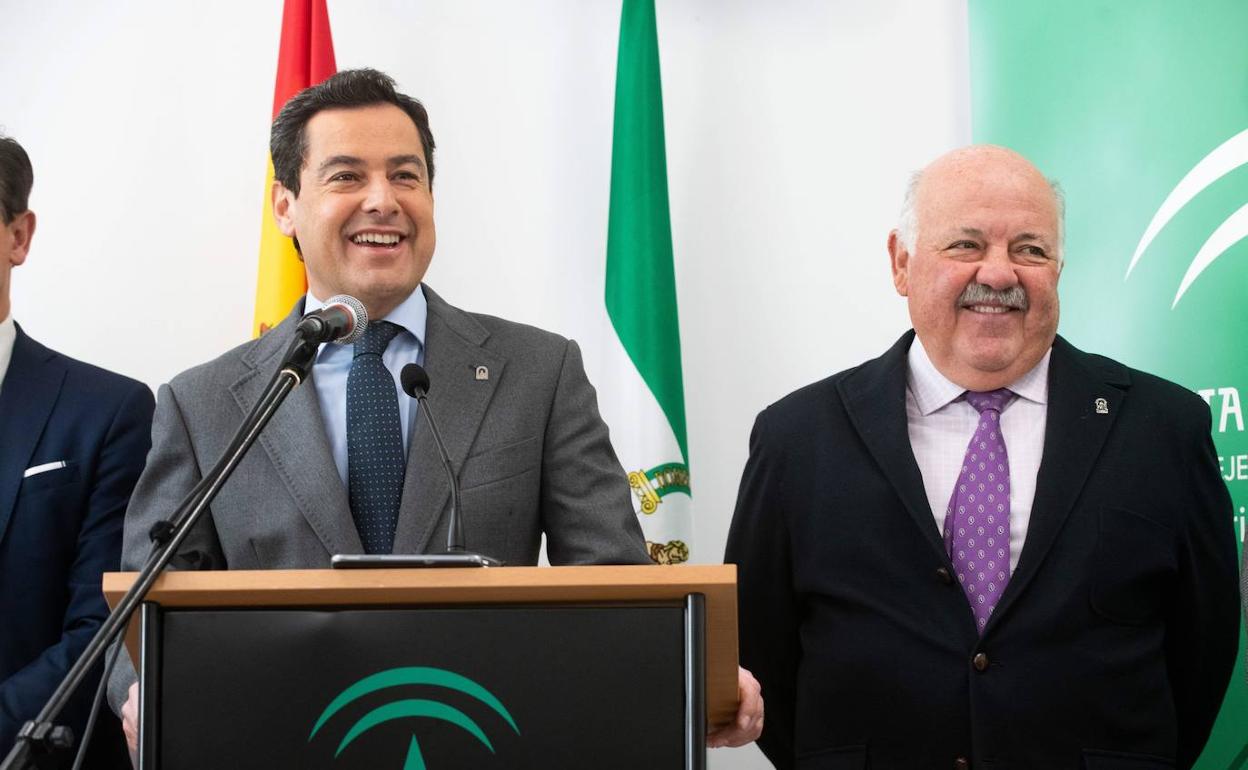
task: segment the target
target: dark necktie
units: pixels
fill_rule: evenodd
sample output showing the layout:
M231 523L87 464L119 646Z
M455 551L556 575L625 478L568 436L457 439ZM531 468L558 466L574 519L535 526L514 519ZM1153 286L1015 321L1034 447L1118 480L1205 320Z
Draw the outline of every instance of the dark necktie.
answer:
M369 325L363 337L354 344L354 358L347 382L347 424L349 493L351 510L366 553L391 553L404 480L405 462L396 388L393 377L382 361L382 353L401 328L383 320Z
M986 392L966 392L966 399L979 413L978 425L967 449L945 518L944 540L958 579L974 613L977 630L982 633L1004 590L1010 576L1010 487L1009 464L1000 424L1000 413L1013 395L1007 388Z

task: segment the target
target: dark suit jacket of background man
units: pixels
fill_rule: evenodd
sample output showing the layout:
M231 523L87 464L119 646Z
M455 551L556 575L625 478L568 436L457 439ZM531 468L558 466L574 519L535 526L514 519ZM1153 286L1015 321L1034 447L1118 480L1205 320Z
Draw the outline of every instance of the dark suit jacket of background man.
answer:
M141 383L60 355L31 339L18 326L10 364L0 392L0 757L8 753L19 726L33 718L90 640L108 612L100 588L101 573L118 569L123 515L149 447L153 402L151 391ZM93 681L82 688L61 721L80 735L95 686ZM26 469L62 461L66 466L22 478ZM125 754L118 724L101 725ZM87 767L102 767L101 760L88 760Z
M461 484L461 513L467 548L518 565L536 564L543 531L551 564L650 563L625 476L613 449L575 343L540 329L454 308L425 286L428 303L424 366L431 379L428 399ZM342 481L331 456L315 388L306 383L292 392L181 550L180 565L220 569L326 568L335 553L363 553ZM220 455L242 417L259 397L292 339L302 301L285 320L266 335L174 378L159 394L152 455L127 515L123 567L136 570L148 552L147 532L153 522L167 514ZM409 440L407 469L394 544L395 554L444 551L450 494L448 482L423 416L419 416ZM119 665L110 686L110 702L119 710L134 675L128 665ZM476 379L478 366L488 367L488 379Z
M739 564L741 660L762 682L768 717L760 746L779 768L952 768L960 757L977 769L1151 768L1188 767L1204 744L1228 683L1237 643L1236 559L1230 503L1211 442L1209 409L1200 398L1176 385L1075 348L1059 337L1052 350L1046 435L1028 533L1012 578L981 639L935 524L907 433L905 390L910 331L880 358L796 391L759 414L725 558ZM1094 406L1103 397L1107 414Z

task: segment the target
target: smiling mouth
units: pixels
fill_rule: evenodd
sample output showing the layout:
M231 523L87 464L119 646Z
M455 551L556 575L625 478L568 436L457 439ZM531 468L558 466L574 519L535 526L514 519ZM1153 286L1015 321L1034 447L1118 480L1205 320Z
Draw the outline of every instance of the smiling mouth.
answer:
M1012 311L1015 308L999 305L993 305L976 304L972 305L963 305L962 308L976 313L991 314L1004 314Z
M394 248L406 237L396 233L373 233L360 233L355 235L350 238L351 242L356 245L374 248Z
M1012 311L1026 311L1028 307L1028 298L1024 289L1017 285L999 290L983 284L973 283L967 285L958 298L957 307L977 314L992 315L1006 314Z

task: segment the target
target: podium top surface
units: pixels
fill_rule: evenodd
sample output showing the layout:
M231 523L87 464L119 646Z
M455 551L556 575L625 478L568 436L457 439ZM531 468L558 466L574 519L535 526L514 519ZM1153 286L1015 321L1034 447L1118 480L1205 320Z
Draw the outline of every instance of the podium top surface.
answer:
M402 568L234 571L167 571L157 579L146 600L171 608L212 607L308 607L312 606L453 605L520 603L680 601L690 592L705 595L707 698L709 722L722 725L735 717L737 698L737 617L735 565L642 565L638 566L505 567L491 568L415 569ZM135 580L138 573L105 573L102 586L109 605L114 607ZM137 651L137 624L132 622L128 642L133 656Z
M168 571L158 578L147 598L166 606L297 606L336 604L388 604L396 601L424 603L466 603L508 601L570 601L657 600L680 599L690 592L706 594L709 617L725 600L731 606L735 624L736 567L732 565L631 566L512 567L435 569L409 569L405 568L229 571ZM116 603L132 583L137 573L106 573L102 586L110 605Z

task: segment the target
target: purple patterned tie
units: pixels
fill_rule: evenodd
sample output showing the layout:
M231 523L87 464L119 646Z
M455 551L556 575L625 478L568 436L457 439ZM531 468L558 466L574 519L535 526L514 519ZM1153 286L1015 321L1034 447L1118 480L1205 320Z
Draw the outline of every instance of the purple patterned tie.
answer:
M1013 395L1007 388L986 392L967 392L964 397L979 413L979 423L967 449L945 518L944 540L959 581L971 605L979 632L982 633L1010 577L1010 486L1008 457L1000 426L1000 413Z

